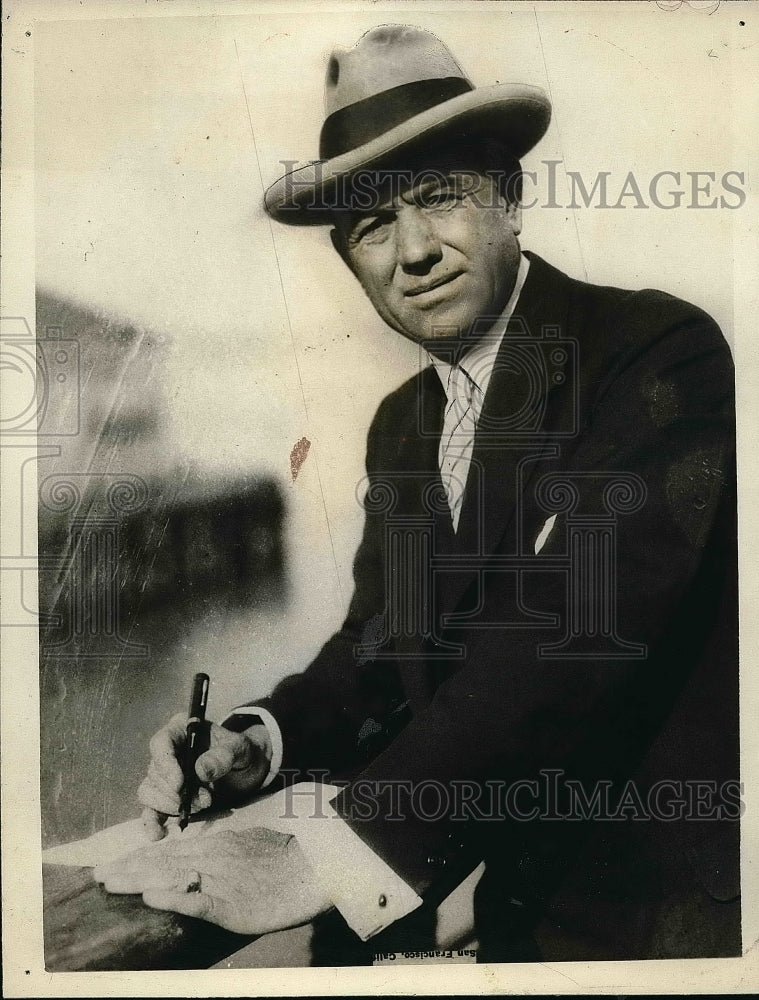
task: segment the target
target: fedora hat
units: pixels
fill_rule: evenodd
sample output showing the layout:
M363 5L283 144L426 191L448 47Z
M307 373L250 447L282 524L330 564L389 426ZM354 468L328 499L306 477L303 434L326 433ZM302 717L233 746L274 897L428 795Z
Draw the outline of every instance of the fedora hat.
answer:
M544 136L550 120L550 102L544 90L534 86L511 83L475 88L446 46L434 34L409 25L381 25L365 33L351 50L335 49L328 62L325 95L325 120L320 133L319 159L286 173L264 192L265 210L278 221L297 225L330 223L332 209L344 207L345 185L361 171L376 168L421 144L427 148L450 137L468 140L487 137L499 139L517 161Z

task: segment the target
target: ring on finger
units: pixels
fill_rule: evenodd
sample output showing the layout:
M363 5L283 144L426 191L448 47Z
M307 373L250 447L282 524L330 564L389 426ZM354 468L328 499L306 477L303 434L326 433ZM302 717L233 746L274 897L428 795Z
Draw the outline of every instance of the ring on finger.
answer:
M188 893L198 893L202 891L202 880L201 873L197 871L188 872L188 880L185 892Z

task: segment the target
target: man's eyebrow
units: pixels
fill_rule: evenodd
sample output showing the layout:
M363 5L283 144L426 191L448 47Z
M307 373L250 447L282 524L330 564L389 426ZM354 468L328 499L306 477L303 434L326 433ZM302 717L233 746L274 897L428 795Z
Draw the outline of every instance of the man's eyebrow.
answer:
M464 168L451 168L447 170L437 170L431 169L419 172L425 174L419 183L415 183L401 195L401 201L410 202L441 188L455 188L460 186L465 177L472 175L475 171ZM348 210L343 216L345 230L349 233L363 221L393 215L398 209L396 202L380 202L378 199L378 203L366 208L356 208Z
M350 212L346 219L346 227L349 231L359 224L363 221L374 219L380 216L393 214L396 210L394 205L383 204L364 209L357 209Z
M468 177L473 177L477 172L471 169L463 168L452 168L445 171L428 171L428 176L423 178L418 184L414 184L411 190L405 193L403 197L413 199L441 189L460 189Z
M451 170L446 172L436 171L429 171L435 176L430 176L417 185L414 185L413 191L425 191L438 186L442 183L444 185L457 183L459 179L456 175L465 172Z

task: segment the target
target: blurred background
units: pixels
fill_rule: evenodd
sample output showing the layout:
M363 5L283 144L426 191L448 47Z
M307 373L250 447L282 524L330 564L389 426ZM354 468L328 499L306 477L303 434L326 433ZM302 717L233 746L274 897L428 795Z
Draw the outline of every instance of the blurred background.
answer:
M194 671L212 675L209 714L216 720L237 703L267 692L277 679L305 665L341 620L351 594L351 559L361 531L360 495L366 430L380 399L423 363L415 347L385 328L333 252L326 232L272 225L260 208L263 189L284 171L279 162L317 156L325 65L333 45L351 46L370 27L402 17L379 9L288 14L275 5L237 16L120 18L39 23L35 40L35 204L38 354L46 374L46 435L61 454L39 458L40 608L49 616L41 633L42 814L45 845L80 837L137 813L135 791L148 759L147 740L172 712L184 709ZM629 287L660 287L706 308L731 337L733 284L732 228L737 209L691 209L659 210L647 197L648 182L659 171L685 171L739 172L729 114L739 18L688 11L687 33L657 5L613 4L512 12L508 6L409 12L403 19L434 31L450 46L476 86L512 80L546 87L555 106L552 127L523 165L537 174L540 202L547 161L556 161L557 207L526 210L522 243L577 278ZM598 171L608 171L612 203L633 169L649 207L569 209L568 170L581 173L589 190Z

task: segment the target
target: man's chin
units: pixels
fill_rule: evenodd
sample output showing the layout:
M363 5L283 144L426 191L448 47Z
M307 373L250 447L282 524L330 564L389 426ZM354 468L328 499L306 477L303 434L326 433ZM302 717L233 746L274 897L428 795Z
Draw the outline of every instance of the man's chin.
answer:
M450 335L444 335L441 333L432 337L426 337L418 342L427 352L435 355L446 361L453 361L456 357L461 349L462 345L462 341L458 336Z
M436 353L444 352L449 354L453 349L457 352L470 346L472 342L471 337L473 320L469 319L465 321L451 319L441 320L424 330L418 341L429 351Z
M442 311L433 317L428 317L428 322L422 323L409 323L405 335L426 348L452 346L460 344L468 338L473 322L471 316L465 319L453 312L447 313Z

